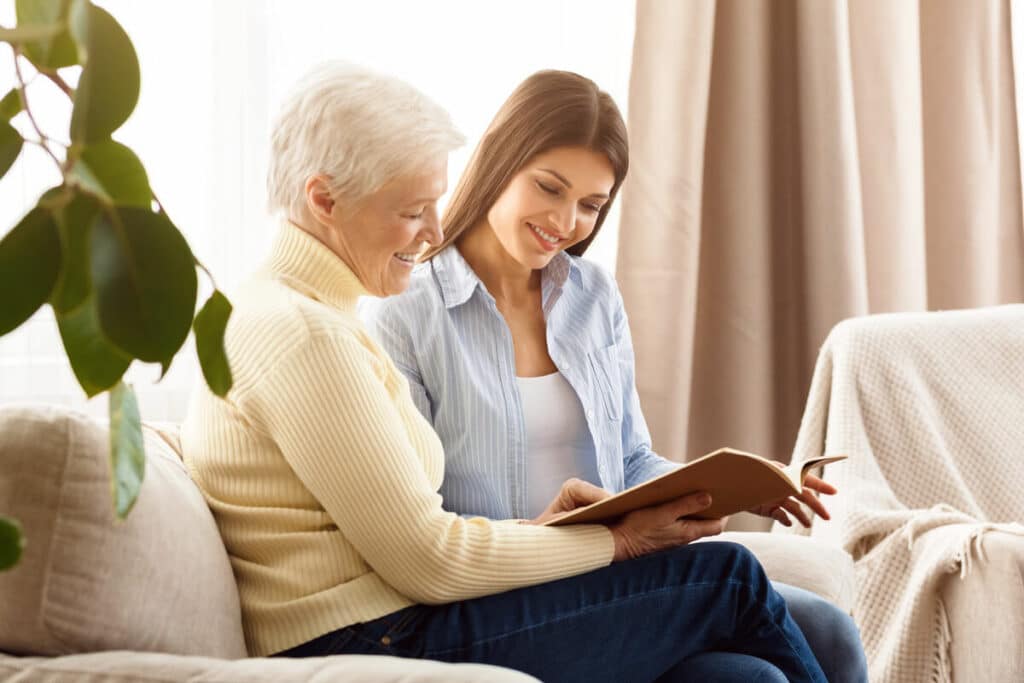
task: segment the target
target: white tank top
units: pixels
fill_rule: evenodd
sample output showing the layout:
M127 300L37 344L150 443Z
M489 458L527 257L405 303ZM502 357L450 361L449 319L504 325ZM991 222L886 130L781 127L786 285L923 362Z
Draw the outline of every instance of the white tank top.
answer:
M561 373L557 372L546 376L529 378L517 377L526 430L526 473L527 513L531 519L540 514L554 499L565 480L574 477L586 480L599 486L600 480L596 465L596 454L582 406L576 393Z

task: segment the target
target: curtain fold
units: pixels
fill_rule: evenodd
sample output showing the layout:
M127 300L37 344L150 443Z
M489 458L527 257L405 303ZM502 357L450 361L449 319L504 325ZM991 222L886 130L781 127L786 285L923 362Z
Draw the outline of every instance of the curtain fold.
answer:
M633 329L639 392L658 452L685 461L726 444L785 460L792 449L818 348L833 325L844 318L871 313L962 308L1024 300L1024 235L1009 1L803 0L639 0L630 88L631 172L623 194L617 273Z

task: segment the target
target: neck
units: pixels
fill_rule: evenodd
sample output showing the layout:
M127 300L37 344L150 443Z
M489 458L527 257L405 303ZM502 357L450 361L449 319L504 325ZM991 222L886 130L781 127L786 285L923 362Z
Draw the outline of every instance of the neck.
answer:
M512 306L522 305L534 301L541 286L541 271L528 268L515 260L498 240L490 226L484 222L467 231L455 244L463 257L501 308L505 304Z
M307 233L329 249L351 269L355 272L355 265L343 243L339 238L339 232L331 230L326 226L313 218L309 211L305 210L300 218L291 217L287 219L291 224Z

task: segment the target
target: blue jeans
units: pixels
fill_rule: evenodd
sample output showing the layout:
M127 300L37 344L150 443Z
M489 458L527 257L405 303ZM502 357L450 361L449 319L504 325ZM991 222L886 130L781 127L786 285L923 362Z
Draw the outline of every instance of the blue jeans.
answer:
M781 583L773 582L774 589L784 598L793 619L804 634L814 654L830 683L864 683L868 682L867 663L859 632L852 618L837 607L811 592Z
M680 547L561 580L446 605L416 605L367 623L345 627L278 654L293 657L333 654L383 654L456 662L474 662L498 665L526 672L544 681L667 681L707 680L707 670L735 653L771 674L761 680L812 681L826 683L826 677L779 594L773 589L757 559L744 547L734 543L708 542ZM757 678L744 674L747 683Z

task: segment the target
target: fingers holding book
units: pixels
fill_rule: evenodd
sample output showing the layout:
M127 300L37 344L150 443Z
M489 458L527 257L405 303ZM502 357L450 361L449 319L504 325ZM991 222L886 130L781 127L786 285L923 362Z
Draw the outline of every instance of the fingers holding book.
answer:
M727 518L705 520L688 518L711 506L711 497L707 493L698 492L658 505L636 510L628 514L610 528L615 540L615 551L613 562L630 559L692 542L700 538L720 534L724 529Z
M834 495L838 491L835 486L814 475L807 474L803 482L803 488L800 494L792 496L753 508L749 512L771 518L788 527L793 526L791 516L801 523L805 528L810 528L814 514L825 520L830 520L830 513L817 494ZM781 463L774 463L782 468L786 467Z
M549 521L556 519L578 508L585 507L611 496L610 492L587 481L576 478L570 478L563 483L561 488L555 498L541 514L534 519L529 521L530 524L542 525Z

